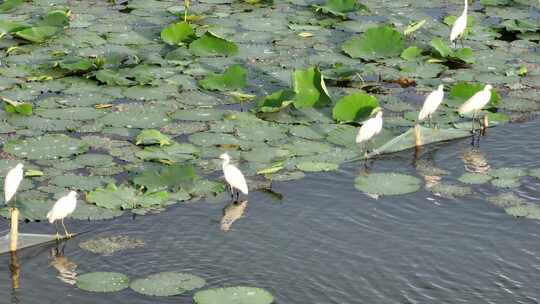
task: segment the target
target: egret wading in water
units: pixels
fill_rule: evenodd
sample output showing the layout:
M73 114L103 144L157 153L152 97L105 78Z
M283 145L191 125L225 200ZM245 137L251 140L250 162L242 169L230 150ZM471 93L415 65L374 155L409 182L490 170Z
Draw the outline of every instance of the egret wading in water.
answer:
M459 37L463 48L463 38L467 23L467 22L468 0L464 0L464 9L461 15L457 18L452 26L450 36L450 42L452 42L455 48L456 44L455 40Z
M22 163L18 163L15 167L9 170L5 178L4 184L4 188L5 204L6 204L13 198L14 198L17 191L23 179L24 174L23 169L24 165Z
M376 116L365 121L360 128L356 137L356 143L360 144L361 143L366 142L365 147L365 153L366 159L368 152L369 148L368 143L373 137L381 132L382 128L382 111L379 106L372 111L371 115L376 114Z
M65 236L69 238L73 235L69 234L64 223L64 218L68 216L73 213L76 208L77 202L77 194L75 191L71 191L66 195L64 196L57 200L57 201L52 208L46 215L50 223L55 222L56 231L57 231L56 235L59 240L59 236L58 229L56 221L60 220L65 232Z
M236 202L238 199L241 191L244 195L248 195L248 187L244 176L240 170L235 166L230 163L230 156L226 153L222 153L219 158L223 160L222 165L224 176L226 181L229 185L231 192L231 198L235 199L234 198L234 193L236 189Z
M474 144L475 123L474 125L475 120L475 116L479 116L479 112L482 108L488 104L491 98L491 91L493 87L487 83L484 88L484 89L476 93L458 108L458 113L462 115L472 112L472 122L473 142Z
M431 128L432 120L432 115L437 109L443 100L444 96L444 87L442 84L438 86L437 90L432 91L426 98L423 105L418 117L418 122L423 121L427 116L429 120L429 125Z

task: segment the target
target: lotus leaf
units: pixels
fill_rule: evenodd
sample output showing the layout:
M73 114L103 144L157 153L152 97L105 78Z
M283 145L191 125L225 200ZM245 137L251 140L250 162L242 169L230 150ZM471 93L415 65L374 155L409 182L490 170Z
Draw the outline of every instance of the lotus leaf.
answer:
M361 175L355 179L355 188L360 191L367 193L381 195L397 195L410 193L418 191L421 185L421 180L416 177L399 173L370 173L366 175Z
M194 146L190 144L184 143L177 143L175 142L168 146L149 146L144 148L144 150L137 152L136 155L138 158L149 161L158 161L168 163L182 162L183 161L193 159L195 154L199 154L199 149Z
M24 23L12 21L2 20L0 20L0 36L9 33L20 31L29 27L29 25Z
M336 16L343 16L347 13L355 11L362 9L363 10L367 10L366 6L358 3L357 0L327 0L326 4L321 6L315 5L317 11L320 11L324 13L328 13L332 14Z
M534 177L538 179L540 179L540 168L533 168L535 169L530 169L529 174L529 175Z
M23 0L7 0L0 4L0 13L6 13L11 11L24 2Z
M208 76L204 79L199 81L199 85L203 88L208 90L229 91L238 90L244 88L246 85L247 72L242 66L238 65L233 65L225 70L223 74L212 74Z
M18 208L20 213L20 217L26 220L31 221L39 221L47 219L46 215L52 207L54 203L53 201L44 201L39 198L32 198L24 199L24 192L17 196L17 200L14 205L11 201L8 206L0 209L0 215L9 219L10 215L10 210L13 205Z
M94 176L85 176L70 174L56 176L49 182L60 187L76 189L81 190L92 190L100 186L105 185L114 181L114 180L108 177Z
M295 95L293 102L296 108L315 107L322 107L332 102L325 85L323 76L318 67L312 67L305 70L295 70L293 74L293 83Z
M361 37L355 37L343 44L342 49L343 51L353 58L361 58L367 60L374 60L374 59L391 57L400 55L405 48L405 44L404 39L401 33L395 29L389 26L380 26L368 29Z
M83 153L89 148L85 143L78 139L69 137L62 134L51 134L33 138L29 138L21 140L11 140L5 143L4 147L4 151L18 157L30 159L53 159L72 156Z
M126 78L127 75L122 74L117 71L109 69L103 69L96 72L95 76L97 80L108 85L116 85L125 86L134 84L134 82L133 81Z
M220 120L227 112L227 111L209 108L199 108L201 109L180 110L176 111L172 116L173 120L174 119L189 121L211 121Z
M77 287L83 290L93 292L115 292L123 290L129 286L129 278L125 275L120 273L110 272L92 272L77 276Z
M467 172L457 179L460 181L466 184L482 184L486 183L492 179L491 175L486 174L476 173L470 173Z
M488 200L491 203L499 207L503 208L507 208L516 206L525 205L527 204L527 201L513 193L514 192L505 192L503 193L489 197Z
M437 37L432 40L430 44L438 53L439 56L443 58L456 59L460 60L467 63L473 63L474 61L472 50L468 48L463 48L456 51L452 50L441 38Z
M144 130L140 132L136 139L136 145L151 145L158 144L161 146L167 146L172 144L171 139L167 136L163 134L159 131L150 129L151 130Z
M489 175L495 178L505 179L509 179L518 178L526 175L526 173L525 169L520 168L516 168L504 167L503 168L493 169L489 171L488 172Z
M320 162L313 162L308 161L304 162L301 162L296 165L297 168L303 171L308 172L313 172L330 171L334 171L338 169L339 165L334 163Z
M275 112L280 110L288 106L294 99L294 92L290 90L279 90L261 99L257 103L257 110L261 112Z
M96 120L106 125L117 127L138 128L148 129L160 127L167 124L170 120L165 113L165 109L154 106L146 106L131 105L121 108L115 112L111 112Z
M496 187L501 188L515 188L520 186L520 183L518 178L496 178L491 180L491 184Z
M127 236L123 235L114 235L116 236L99 237L79 243L79 247L84 250L89 251L96 254L100 254L106 256L111 255L116 252L135 248L142 247L145 245L144 241L136 239L132 239Z
M284 172L267 174L266 177L271 180L274 181L286 181L297 180L301 179L305 177L305 173L301 171L287 171L289 172Z
M190 142L198 146L208 147L213 146L225 146L230 147L239 146L243 143L239 139L234 136L230 134L221 133L203 132L199 132L201 133L196 133L189 136L188 139Z
M350 122L367 118L374 109L380 105L377 100L374 96L363 93L353 93L355 94L348 95L340 99L336 104L333 109L333 118L340 122Z
M78 202L76 210L71 214L72 218L80 220L107 220L115 218L121 216L124 212L120 210L114 210L98 207L94 205L83 202Z
M473 193L471 188L470 187L466 187L455 185L443 183L437 183L437 184L429 188L430 191L439 196L447 198L451 198L460 197L472 194Z
M211 32L206 32L203 36L196 40L191 43L189 47L194 54L198 56L230 56L234 55L238 53L238 46L234 43L226 40L216 35Z
M475 84L462 82L452 86L449 93L449 98L459 101L466 101L476 93L484 89L485 84ZM499 102L500 98L498 94L494 88L491 92L491 96L490 103L492 106L496 106ZM454 104L459 105L460 103Z
M5 98L1 98L5 103L5 108L4 108L7 113L17 113L25 116L29 116L33 113L33 108L32 104L23 102L19 102L15 101Z
M533 204L529 203L529 204L520 205L507 208L505 210L506 213L515 217L524 217L529 219L533 219L540 220L540 206Z
M104 114L100 111L94 108L84 107L71 107L69 108L54 109L50 109L40 108L36 109L35 114L47 118L54 118L76 120L92 120L98 118Z
M168 44L173 45L180 45L184 43L188 43L195 38L196 38L195 33L192 28L190 24L186 22L181 22L177 23L173 23L161 31L161 39Z
M423 50L415 46L411 46L404 50L403 51L400 56L402 58L408 61L416 60L419 56L420 57L423 51Z
M14 36L36 43L41 43L52 37L57 34L61 30L57 27L53 26L35 26L37 27L32 27L21 30L13 33Z
M258 125L254 125L246 124L236 128L236 134L240 140L243 140L253 142L262 141L269 142L287 138L287 136L285 133L285 129L279 126L275 125L264 125L266 124Z
M168 200L168 193L164 191L156 192L148 192L144 194L139 193L133 188L123 185L118 187L111 183L105 188L100 188L88 193L86 197L87 201L95 204L100 207L108 208L113 210L118 209L133 209L141 207L148 207L157 205L161 205Z
M163 166L159 169L147 170L138 175L133 178L133 181L136 185L143 186L149 191L154 191L166 189L176 190L179 189L190 189L199 178L195 169L192 165L173 165L169 166Z
M177 295L196 289L203 287L207 282L202 278L188 273L168 272L163 272L150 275L143 279L138 279L133 281L130 286L135 292L152 296L172 296Z
M261 288L253 287L238 286L234 287L219 288L200 291L195 294L193 299L196 304L270 304L274 302L273 296L267 291Z

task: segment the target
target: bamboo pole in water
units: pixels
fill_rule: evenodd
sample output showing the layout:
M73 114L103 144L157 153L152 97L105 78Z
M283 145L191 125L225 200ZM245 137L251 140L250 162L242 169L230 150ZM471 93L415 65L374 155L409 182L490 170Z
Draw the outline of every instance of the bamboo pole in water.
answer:
M18 236L18 228L19 210L16 208L12 208L11 211L11 220L10 241L10 249L11 251L15 251L17 250Z
M481 130L481 135L484 136L486 135L486 131L489 126L489 118L487 112L483 117L482 129Z
M20 286L20 265L16 251L11 251L10 254L11 259L10 263L10 267L12 283L12 289L18 289Z

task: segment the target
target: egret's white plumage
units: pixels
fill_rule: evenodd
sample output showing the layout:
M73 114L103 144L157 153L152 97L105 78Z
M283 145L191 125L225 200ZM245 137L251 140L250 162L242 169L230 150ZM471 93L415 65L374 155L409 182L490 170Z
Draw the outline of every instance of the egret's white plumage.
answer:
M5 203L8 203L14 196L23 179L24 172L23 171L23 167L24 167L22 163L18 163L14 168L10 169L5 178L4 187Z
M46 215L50 223L52 223L58 220L61 220L66 234L66 236L70 236L63 222L64 218L68 216L73 213L76 208L77 204L77 194L75 191L71 191L66 195L64 196L57 200L57 201L52 208Z
M374 118L370 118L363 123L358 132L356 139L356 143L361 143L369 140L376 135L381 132L382 128L382 111L379 110Z
M424 102L423 106L419 114L418 119L420 121L424 120L427 117L433 114L436 110L443 100L444 96L444 87L442 84L438 86L437 90L432 91L426 98Z
M467 16L468 4L468 0L464 0L464 9L462 13L456 20L453 25L451 29L450 38L451 43L459 37L463 37L467 24Z
M222 167L226 182L230 185L231 189L231 193L235 189L239 190L246 195L248 194L248 187L244 176L240 170L234 165L230 164L230 157L227 153L223 153L219 158L223 160Z
M459 114L464 114L472 112L476 112L480 110L489 102L491 98L491 94L492 86L488 84L484 88L484 89L478 92L471 97L463 104L462 104L458 110Z

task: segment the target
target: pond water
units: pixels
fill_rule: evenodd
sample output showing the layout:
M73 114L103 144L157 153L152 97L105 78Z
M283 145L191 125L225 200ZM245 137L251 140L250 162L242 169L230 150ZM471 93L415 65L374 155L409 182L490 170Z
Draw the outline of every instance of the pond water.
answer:
M487 201L487 197L504 191L487 184L473 187L475 194L455 199L441 198L426 190L407 195L372 198L355 190L354 179L363 169L362 163L352 163L331 174L311 174L299 181L274 183L273 189L284 196L280 202L261 192L251 193L244 216L232 224L229 231L221 231L219 223L226 202L202 201L174 206L164 213L134 218L127 216L112 220L95 222L67 221L73 231L92 231L65 242L65 258L78 265L76 272L117 271L134 278L157 272L173 270L192 273L204 277L210 286L229 286L242 284L263 287L274 294L277 303L486 303L538 303L540 299L540 221L514 218ZM129 289L113 294L87 293L59 280L57 270L51 266L50 245L26 250L20 253L20 288L13 290L9 254L0 257L0 297L4 303L192 303L191 294L157 299L137 294ZM532 137L540 127L540 122L528 122L491 129L476 153L483 154L489 165L497 167L538 167L540 163L540 142ZM471 151L468 139L426 148L416 163L425 162L451 172L442 179L455 179L464 172L463 154ZM95 236L124 235L145 241L144 247L102 256L82 250L78 244ZM409 151L374 160L369 172L397 171L414 174L413 153ZM533 203L539 200L538 180L524 178L521 186L513 192ZM28 223L20 228L25 232L53 232L52 227L43 223ZM1 229L7 228L6 220L1 222Z

